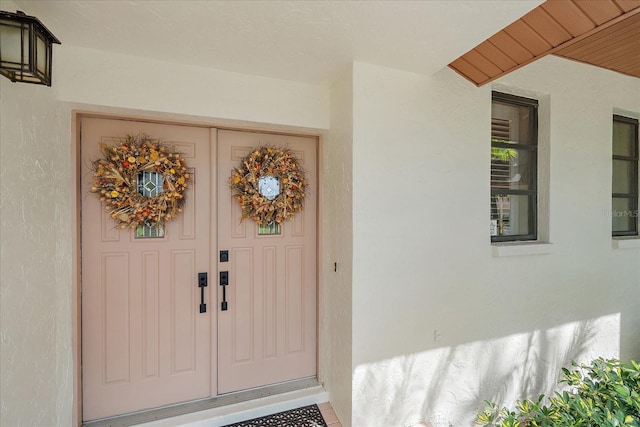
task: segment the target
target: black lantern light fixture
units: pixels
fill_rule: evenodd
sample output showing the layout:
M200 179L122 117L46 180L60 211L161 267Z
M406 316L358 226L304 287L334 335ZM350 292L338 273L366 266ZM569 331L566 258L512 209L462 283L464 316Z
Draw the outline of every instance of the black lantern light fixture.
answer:
M0 73L14 82L24 82L51 86L52 64L52 43L60 44L59 40L36 18L19 11L15 13L0 11Z

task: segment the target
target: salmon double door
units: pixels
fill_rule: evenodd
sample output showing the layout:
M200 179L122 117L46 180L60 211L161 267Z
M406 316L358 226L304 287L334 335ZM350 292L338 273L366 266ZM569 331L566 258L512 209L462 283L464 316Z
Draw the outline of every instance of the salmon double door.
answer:
M191 401L316 375L317 248L317 138L311 137L115 119L82 117L80 145L81 177L81 269L83 420L89 421ZM178 216L161 227L120 228L91 189L94 179L93 162L102 157L101 144L114 145L128 135L149 135L183 157L192 179L185 193L184 205ZM289 148L305 171L308 187L303 210L279 226L261 227L250 219L241 220L241 206L231 195L229 176L247 155L260 146Z

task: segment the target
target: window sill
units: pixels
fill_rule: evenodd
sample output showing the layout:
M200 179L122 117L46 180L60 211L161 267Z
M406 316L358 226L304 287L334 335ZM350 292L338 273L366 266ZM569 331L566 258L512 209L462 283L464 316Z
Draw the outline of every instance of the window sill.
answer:
M640 237L636 236L626 238L613 238L612 245L614 249L623 249L640 248Z
M510 242L508 243L492 243L492 253L493 257L521 256L538 255L543 255L553 253L553 246L551 243L539 242Z

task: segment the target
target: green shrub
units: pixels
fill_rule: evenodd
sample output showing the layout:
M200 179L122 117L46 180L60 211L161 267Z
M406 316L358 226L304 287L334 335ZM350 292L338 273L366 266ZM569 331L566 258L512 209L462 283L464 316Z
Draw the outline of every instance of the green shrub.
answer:
M600 358L592 361L590 365L573 363L574 370L564 369L559 384L567 384L567 391L558 392L547 400L542 394L535 400L518 401L514 409L500 408L494 403L487 401L485 410L477 416L475 424L488 427L640 427L640 365L634 361L626 364L616 360L607 360Z

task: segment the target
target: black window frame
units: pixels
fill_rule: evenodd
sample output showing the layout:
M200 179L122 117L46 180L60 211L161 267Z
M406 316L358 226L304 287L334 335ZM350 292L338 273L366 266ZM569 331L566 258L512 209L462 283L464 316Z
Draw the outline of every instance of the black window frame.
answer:
M611 225L612 237L627 237L639 235L639 226L638 213L640 197L639 191L640 183L640 153L639 130L639 123L638 119L613 114L613 123L618 122L634 125L635 131L633 134L634 140L635 156L623 156L612 154L612 177L613 175L614 161L617 160L633 163L635 171L635 179L632 180L633 186L631 193L613 193L613 181L612 184L612 202L611 209L612 221ZM613 231L613 217L615 213L613 210L613 198L624 198L632 200L631 213L635 219L634 225L635 229L627 231ZM612 148L613 146L613 132L612 130Z
M530 137L530 142L527 144L511 142L507 143L494 141L490 134L491 148L507 148L528 151L531 158L531 182L529 190L515 189L508 189L490 186L491 197L490 198L490 204L493 204L493 200L495 196L506 195L519 195L528 196L529 200L528 209L528 229L532 232L529 234L491 236L491 243L526 241L535 241L538 237L538 160L538 100L494 91L492 93L492 103L499 102L528 108L530 117L528 130Z

